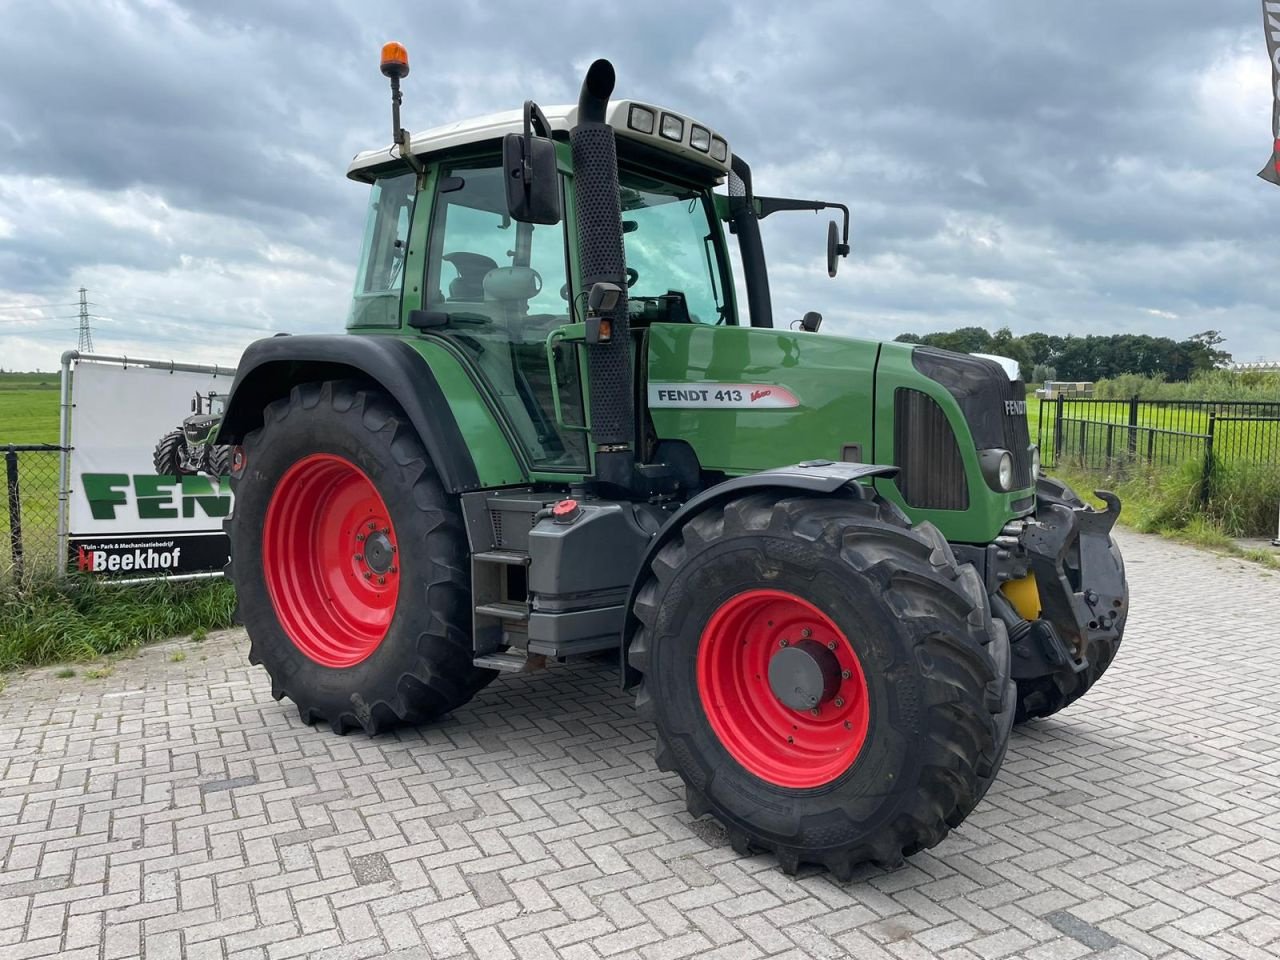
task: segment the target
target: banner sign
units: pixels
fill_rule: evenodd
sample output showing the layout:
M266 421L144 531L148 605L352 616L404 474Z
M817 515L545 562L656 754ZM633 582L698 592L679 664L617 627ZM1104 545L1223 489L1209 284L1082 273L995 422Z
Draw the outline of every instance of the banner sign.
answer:
M229 558L228 541L221 524L231 511L232 500L227 473L229 449L211 444L235 370L199 372L80 359L73 367L68 514L68 562L71 570L92 575L136 578L221 571Z
M1273 117L1272 124L1273 153L1270 161L1258 175L1274 184L1280 185L1280 0L1263 0L1264 27L1267 49L1272 68Z

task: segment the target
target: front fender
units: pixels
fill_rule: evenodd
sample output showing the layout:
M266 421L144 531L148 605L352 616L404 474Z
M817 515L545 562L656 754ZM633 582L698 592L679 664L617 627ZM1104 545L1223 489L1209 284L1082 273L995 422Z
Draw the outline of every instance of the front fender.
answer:
M628 665L627 655L638 621L631 612L635 600L651 562L661 549L690 517L712 505L726 501L742 493L770 489L786 492L828 496L861 479L873 477L894 477L899 467L893 466L814 460L734 478L714 486L688 501L670 517L649 543L634 577L626 602L626 618L620 642L620 661L622 668L622 685L625 690L638 682L639 674Z
M431 364L413 344L396 337L349 335L276 336L251 343L241 358L216 443L238 444L246 433L262 425L264 407L288 395L294 385L314 381L354 379L383 390L402 408L422 440L447 491L458 493L500 483L520 483L524 477L499 427L468 378L462 375L449 379L450 395L446 394ZM483 470L479 470L466 436L487 454ZM459 423L459 407L466 410L470 418L465 435ZM441 364L457 362L442 355Z

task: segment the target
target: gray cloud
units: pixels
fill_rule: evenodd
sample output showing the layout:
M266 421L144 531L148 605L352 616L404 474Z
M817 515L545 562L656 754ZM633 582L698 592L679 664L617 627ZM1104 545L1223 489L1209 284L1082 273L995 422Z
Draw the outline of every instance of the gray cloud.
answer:
M1255 6L1168 0L1158 5L1091 1L1055 7L997 2L814 4L802 9L758 2L602 6L574 0L546 14L512 3L438 5L317 2L29 4L0 0L6 30L0 37L0 304L63 303L82 282L103 305L103 343L231 360L258 329L322 330L341 327L364 206L364 188L341 179L351 155L388 140L387 93L374 65L379 44L392 36L408 44L414 67L406 86L405 124L415 129L536 99L544 103L571 101L588 60L610 55L618 66L620 93L671 105L711 122L754 167L759 191L843 200L855 211L854 254L834 283L821 270L823 220L782 214L764 224L779 318L822 309L830 330L886 337L974 323L1081 333L1128 329L1179 336L1218 326L1239 358L1280 355L1279 295L1268 219L1280 195L1254 176L1268 146L1268 68ZM0 355L49 366L73 337L51 310L0 310Z

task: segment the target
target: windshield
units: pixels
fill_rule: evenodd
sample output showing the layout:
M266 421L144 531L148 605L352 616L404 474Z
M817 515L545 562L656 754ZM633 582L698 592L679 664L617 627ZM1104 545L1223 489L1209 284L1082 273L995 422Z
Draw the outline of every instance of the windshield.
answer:
M409 173L401 176L377 180L373 187L351 309L346 326L398 326L400 300L404 277L404 265L417 175Z
M626 263L634 273L629 292L630 299L655 298L677 291L684 294L691 321L710 324L726 322L726 312L716 249L716 223L709 193L661 182L636 173L620 170L620 190Z

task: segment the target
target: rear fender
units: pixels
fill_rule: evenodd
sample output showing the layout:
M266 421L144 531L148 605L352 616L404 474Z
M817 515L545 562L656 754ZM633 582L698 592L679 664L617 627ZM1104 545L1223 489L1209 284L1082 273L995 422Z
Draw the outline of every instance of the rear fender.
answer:
M287 397L295 384L344 378L363 381L386 392L402 408L422 440L446 489L453 494L481 487L476 465L448 401L427 361L411 345L398 338L344 335L310 335L306 336L279 336L253 342L242 356L216 440L218 444L239 444L246 434L262 425L264 408L276 400Z
M640 680L639 673L628 666L628 651L639 622L631 612L652 560L662 548L694 514L748 492L774 490L782 494L802 493L817 496L833 496L851 484L866 478L896 476L898 468L893 466L815 460L791 466L768 470L729 480L712 487L690 500L671 516L650 542L635 575L626 603L627 615L620 643L620 656L623 689L629 688Z

